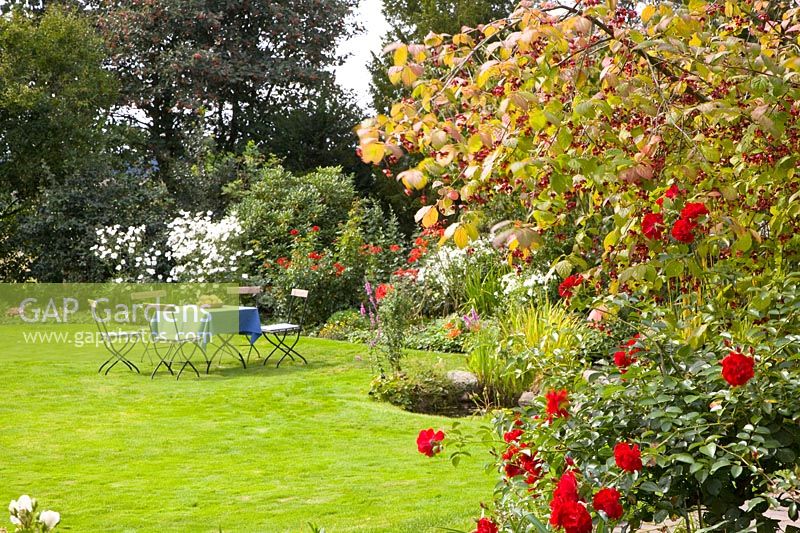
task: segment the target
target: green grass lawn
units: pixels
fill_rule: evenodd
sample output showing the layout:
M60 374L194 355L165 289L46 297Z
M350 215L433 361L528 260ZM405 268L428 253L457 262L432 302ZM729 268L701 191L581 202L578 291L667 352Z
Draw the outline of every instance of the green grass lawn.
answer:
M61 511L63 531L294 532L309 531L308 521L326 528L326 532L420 532L449 527L471 530L481 502L490 499L493 481L483 468L488 457L480 447L455 469L443 458L428 459L416 451L415 438L420 428L451 426L449 419L413 414L370 400L367 395L371 372L364 346L305 338L298 347L311 363L307 366L286 363L277 370L272 361L265 367L255 364L243 371L231 358L199 379L187 373L179 382L165 373L150 381L147 362L139 376L118 365L107 377L95 372L105 355L103 347L24 343L18 326L0 326L0 505L25 493L39 499L43 507ZM481 420L465 420L466 427L477 427ZM436 357L418 353L412 357ZM455 356L447 364L459 364Z

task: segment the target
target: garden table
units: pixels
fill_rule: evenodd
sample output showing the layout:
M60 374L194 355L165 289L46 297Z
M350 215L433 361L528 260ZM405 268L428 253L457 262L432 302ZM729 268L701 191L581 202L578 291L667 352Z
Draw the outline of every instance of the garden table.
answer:
M158 337L170 341L176 340L185 343L192 342L200 348L204 356L207 367L206 372L210 373L210 367L216 355L228 354L238 358L246 369L245 358L231 341L237 335L247 336L251 351L255 349L254 344L262 334L259 314L256 307L246 307L227 305L216 307L204 307L190 306L175 306L171 311L159 311L151 324L151 328ZM170 369L171 362L161 360ZM212 344L212 339L219 339L219 344ZM213 348L213 352L209 352L209 348Z

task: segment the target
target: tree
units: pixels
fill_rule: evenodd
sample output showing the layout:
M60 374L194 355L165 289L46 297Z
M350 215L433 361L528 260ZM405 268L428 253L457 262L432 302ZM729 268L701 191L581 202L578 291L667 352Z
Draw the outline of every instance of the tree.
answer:
M82 16L54 5L40 17L34 17L17 8L9 17L0 17L0 202L0 220L6 220L29 205L47 180L57 183L81 164L82 159L98 145L103 135L102 127L107 109L115 99L116 89L113 76L102 68L105 55L102 41Z
M462 27L474 27L482 23L504 18L512 12L517 2L512 0L448 0L444 2L433 0L384 0L383 5L383 13L391 27L390 32L384 39L385 46L395 42L410 43L414 42L421 43L429 32L448 34L458 33ZM390 83L386 73L391 63L391 58L373 54L369 69L372 77L370 88L374 108L382 112L388 111L388 105L405 95L403 89Z
M164 221L165 214L171 209L172 201L162 186L151 177L152 170L146 161L122 158L112 154L90 155L82 166L58 182L48 184L38 198L35 206L20 217L19 226L13 236L19 250L29 261L24 270L17 271L15 276L7 278L19 281L33 279L42 282L104 282L108 273L90 249L97 241L96 228L118 224L122 227L144 225L155 228Z
M558 289L563 305L582 314L592 309L602 322L623 324L638 334L617 341L606 357L577 370L546 374L537 408L513 419L499 414L497 465L503 474L494 514L503 531L557 530L588 532L613 528L608 522L621 519L635 531L641 522L683 517L692 531L691 514L699 515L703 531L778 530L778 523L767 514L768 508L783 508L795 520L799 508L790 495L798 489L800 350L795 333L800 327L800 83L800 9L793 3L693 0L686 5L644 5L641 13L609 2L522 5L509 19L451 35L429 35L421 47L397 47L391 76L411 88L413 96L395 104L393 112L364 122L359 130L363 160L374 164L412 152L419 162L398 175L406 187L423 191L430 200L416 215L423 226L446 225L444 236L464 248L476 237L491 197L505 195L519 203L527 215L517 220L496 221L494 241L513 261L533 255L545 237L560 233L571 244L549 267L563 280Z
M175 192L176 184L169 178L173 160L182 156L186 132L197 128L212 135L219 149L225 152L239 150L245 140L265 138L261 116L272 116L295 109L311 99L332 80L331 68L341 62L336 53L336 42L352 34L356 29L346 20L356 0L310 0L270 2L263 0L232 2L221 0L162 0L135 2L106 0L102 2L99 26L112 52L110 67L122 80L121 109L128 120L138 123L148 131L150 148L158 161L160 172L171 192Z

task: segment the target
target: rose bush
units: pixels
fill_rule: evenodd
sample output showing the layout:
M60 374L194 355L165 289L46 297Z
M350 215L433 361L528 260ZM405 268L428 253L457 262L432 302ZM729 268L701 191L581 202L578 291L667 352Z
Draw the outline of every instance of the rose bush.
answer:
M375 164L413 152L420 164L397 175L399 180L431 201L417 213L422 226L444 225L444 237L463 247L476 237L494 197L513 196L526 210L525 218L497 222L495 242L514 262L526 259L549 236L568 233L571 246L550 267L563 280L558 291L564 305L582 314L602 309L600 326L610 325L606 358L554 370L544 377L543 390L567 390L570 416L548 418L546 406L497 418L497 436L522 428L516 448L537 459L542 475L531 485L522 474L504 478L497 492L495 521L502 531L548 530L586 531L618 520L636 529L642 521L684 520L688 529L736 531L750 527L769 532L778 527L765 511L779 507L796 519L800 438L800 358L797 332L800 327L800 177L796 171L800 162L800 8L788 2L692 0L685 5L647 5L637 12L611 1L532 5L526 1L510 17L450 36L430 34L421 44L395 45L390 80L412 86L412 95L358 128L362 159ZM506 474L507 455L509 445L498 438L497 469ZM594 499L604 488L619 491L622 513L604 497ZM574 477L577 493L560 489ZM614 338L621 323L629 334Z

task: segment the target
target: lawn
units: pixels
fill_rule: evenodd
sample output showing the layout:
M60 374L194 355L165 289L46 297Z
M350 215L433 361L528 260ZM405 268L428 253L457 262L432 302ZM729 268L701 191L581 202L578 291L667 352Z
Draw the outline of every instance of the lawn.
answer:
M0 504L26 493L38 498L44 507L61 511L63 531L152 531L307 532L311 521L329 532L423 532L449 527L471 530L481 501L490 499L493 483L482 467L488 457L480 447L455 469L443 458L429 459L416 452L415 437L420 428L451 426L448 419L407 413L388 405L372 401L366 396L372 372L363 345L303 338L299 348L311 363L307 366L293 364L237 367L232 358L199 379L187 373L179 382L165 373L150 381L147 362L141 376L117 367L106 377L95 372L104 355L103 347L24 343L19 326L0 326L0 380L4 385L0 405ZM481 420L465 420L466 426L479 426ZM458 364L454 355L446 364ZM411 357L435 357L430 353Z

